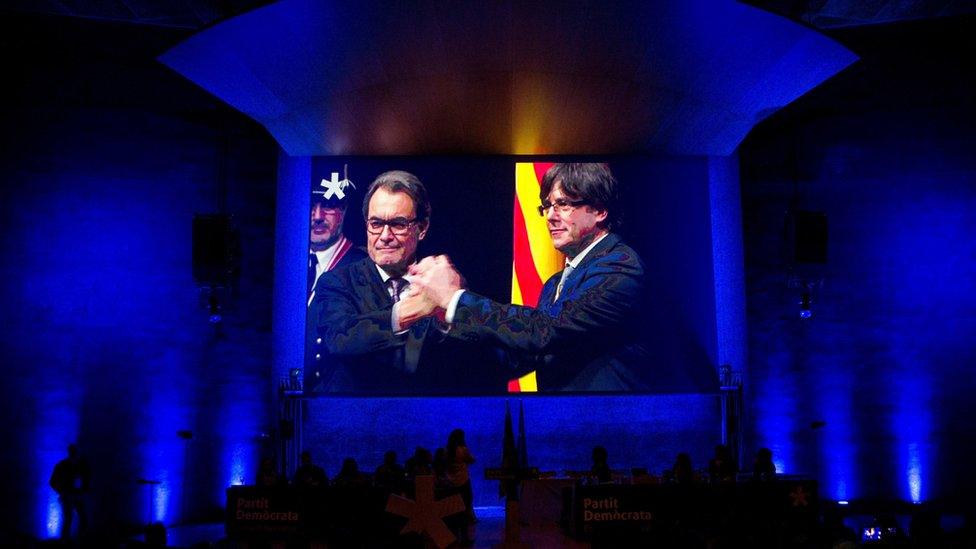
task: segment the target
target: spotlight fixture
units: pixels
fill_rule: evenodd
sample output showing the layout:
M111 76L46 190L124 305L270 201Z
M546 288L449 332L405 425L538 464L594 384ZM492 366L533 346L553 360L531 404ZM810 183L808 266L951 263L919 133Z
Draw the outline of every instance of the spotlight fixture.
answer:
M210 289L209 295L207 296L207 300L209 315L209 322L212 324L219 324L222 320L221 309L218 298L217 293L214 289Z
M799 302L800 308L799 315L801 319L808 319L812 317L811 302L811 295L809 291L804 291L801 296L801 301Z
M787 287L793 289L799 290L801 299L797 302L799 306L799 315L801 319L809 319L813 317L812 308L812 304L816 299L815 294L824 284L824 279L820 278L805 276L798 274L791 274L787 281Z

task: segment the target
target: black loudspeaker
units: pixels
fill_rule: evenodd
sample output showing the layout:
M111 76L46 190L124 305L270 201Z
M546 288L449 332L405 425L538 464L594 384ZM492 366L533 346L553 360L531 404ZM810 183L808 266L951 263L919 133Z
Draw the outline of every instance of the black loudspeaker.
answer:
M822 212L795 210L788 213L787 218L787 240L792 249L792 260L797 263L815 263L822 264L827 263L828 251L828 224L827 215Z
M231 216L224 214L196 214L193 219L192 236L192 257L193 277L198 284L208 286L223 286L230 282L236 271L237 262L236 253L236 237L232 227Z

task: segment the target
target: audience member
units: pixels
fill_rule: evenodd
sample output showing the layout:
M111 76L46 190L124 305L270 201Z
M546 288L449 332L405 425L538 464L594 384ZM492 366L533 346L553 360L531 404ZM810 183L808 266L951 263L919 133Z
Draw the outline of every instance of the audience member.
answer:
M397 455L395 451L390 450L385 453L383 463L377 467L374 476L374 484L378 487L383 488L392 493L401 493L406 474L405 469L397 463Z
M756 455L753 468L753 476L754 480L774 480L776 472L775 465L772 459L773 454L771 450L767 448L761 448Z
M447 488L452 487L450 480L448 478L448 467L447 450L443 447L438 447L434 453L432 463L432 470L435 477L435 485L439 488Z
M323 468L313 463L310 451L306 450L301 453L301 463L295 473L293 480L293 484L297 486L311 487L328 486L328 478Z
M407 479L412 482L416 476L429 475L433 473L432 466L433 457L429 450L423 447L418 446L415 450L414 455L409 458L406 463L406 471Z
M880 541L885 545L906 545L907 538L904 533L895 515L887 512L876 515L873 527Z
M608 464L608 451L602 446L595 446L592 451L592 459L593 463L590 471L592 476L600 483L608 483L612 481L612 472Z
M709 480L714 483L721 482L734 482L738 471L738 465L729 448L723 444L718 444L714 450L714 456L709 462Z
M473 508L473 494L469 471L469 466L476 461L466 445L465 436L463 429L454 429L449 435L447 445L447 475L451 485L459 490L465 503L467 515L472 522L476 519Z
M287 485L287 480L283 474L279 473L276 469L275 463L273 457L265 457L260 461L259 468L256 478L256 486L278 486Z
M348 457L344 459L341 469L335 478L333 482L335 486L362 486L366 484L367 479L359 472L358 464L353 457Z
M681 452L676 456L676 460L672 468L672 480L678 484L685 485L691 484L694 479L694 474L691 457L687 452Z

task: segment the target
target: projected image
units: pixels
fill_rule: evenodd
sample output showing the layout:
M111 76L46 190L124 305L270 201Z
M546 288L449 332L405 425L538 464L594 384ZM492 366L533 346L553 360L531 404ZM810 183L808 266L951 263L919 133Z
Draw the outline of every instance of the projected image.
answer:
M625 214L626 192L606 163L519 162L510 158L454 159L330 158L314 160L310 215L305 380L306 392L364 395L502 394L508 392L651 392L676 390L673 374L662 375L662 367L694 371L687 363L675 364L675 353L661 342L662 306L650 298L646 260L618 229ZM697 386L684 389L700 391L711 382L708 367Z

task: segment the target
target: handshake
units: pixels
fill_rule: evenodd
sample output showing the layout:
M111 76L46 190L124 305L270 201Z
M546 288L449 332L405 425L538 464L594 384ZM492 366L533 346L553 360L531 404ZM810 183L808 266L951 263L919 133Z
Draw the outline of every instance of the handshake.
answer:
M415 322L424 318L434 316L444 323L446 312L454 296L464 285L464 280L445 255L429 256L410 266L406 277L410 284L407 290L398 303L398 318L401 329L405 329Z

